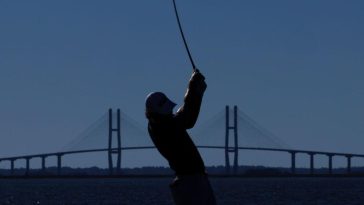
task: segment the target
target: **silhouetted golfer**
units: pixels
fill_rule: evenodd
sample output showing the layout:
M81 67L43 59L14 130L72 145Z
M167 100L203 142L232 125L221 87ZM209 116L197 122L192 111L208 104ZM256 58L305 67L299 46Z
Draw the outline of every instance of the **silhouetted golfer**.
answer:
M198 117L204 92L207 86L203 75L197 70L192 74L184 100L184 105L173 115L173 108L177 105L169 99L166 95L160 92L154 92L149 94L146 99L146 116L149 121L148 126L148 130L152 140L160 153L167 159L171 168L175 171L176 177L170 186L173 198L177 205L215 205L216 201L206 173L204 163L197 149L186 130L194 127Z

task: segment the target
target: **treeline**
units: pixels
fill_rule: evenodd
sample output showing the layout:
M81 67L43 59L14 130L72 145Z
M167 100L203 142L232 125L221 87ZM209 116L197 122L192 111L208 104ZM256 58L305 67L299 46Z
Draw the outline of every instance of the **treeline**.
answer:
M233 174L245 176L280 176L291 175L291 168L274 167L254 166L239 166L235 174L233 168L230 169L230 174ZM121 176L166 176L173 175L173 171L169 168L165 167L142 167L140 168L124 168L118 173L114 170L113 174ZM92 167L86 168L80 168L62 167L61 172L62 176L105 176L110 175L110 170L107 168ZM44 170L38 169L30 169L28 173L29 176L57 176L58 172L57 167L49 167ZM227 169L223 166L211 166L206 168L209 175L214 175L221 176L228 175ZM364 175L364 167L353 167L351 170L351 174L356 175ZM321 175L329 174L329 170L326 168L318 168L314 170L314 174ZM22 176L26 175L26 168L18 168L14 170L14 176ZM310 168L296 168L296 174L305 175L310 173ZM347 174L347 168L337 168L333 170L333 174L339 175L342 174ZM11 171L8 169L0 169L0 176L7 176L11 175Z

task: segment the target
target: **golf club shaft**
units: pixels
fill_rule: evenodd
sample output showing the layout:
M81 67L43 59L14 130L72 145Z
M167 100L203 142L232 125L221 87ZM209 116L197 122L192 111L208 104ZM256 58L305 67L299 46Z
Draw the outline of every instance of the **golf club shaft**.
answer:
M179 17L176 4L175 0L173 0L173 2L175 13L177 20L177 21L181 35L187 52L188 54L188 56L192 65L193 70L196 71L196 67L191 54L186 40L183 32Z

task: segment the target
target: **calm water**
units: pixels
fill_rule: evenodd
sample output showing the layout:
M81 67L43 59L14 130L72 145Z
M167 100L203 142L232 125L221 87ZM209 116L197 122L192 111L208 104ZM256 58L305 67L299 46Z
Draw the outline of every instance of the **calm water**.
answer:
M128 204L163 205L172 204L172 200L170 194L168 186L170 179L166 178L136 178L131 179L0 179L0 204L93 204ZM285 205L364 205L364 178L258 178L212 178L211 180L217 199L219 205L270 205L274 204Z

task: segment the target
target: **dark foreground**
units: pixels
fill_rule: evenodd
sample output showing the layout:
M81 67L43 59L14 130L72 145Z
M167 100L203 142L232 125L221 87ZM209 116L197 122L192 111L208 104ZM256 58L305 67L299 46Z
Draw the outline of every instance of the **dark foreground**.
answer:
M172 179L166 178L139 178L105 179L100 178L96 179L0 179L0 204L93 204L115 204L136 205L140 204L151 205L162 205L173 204L169 190L168 185ZM211 178L212 185L219 205L271 205L273 204L282 205L364 205L364 178Z

